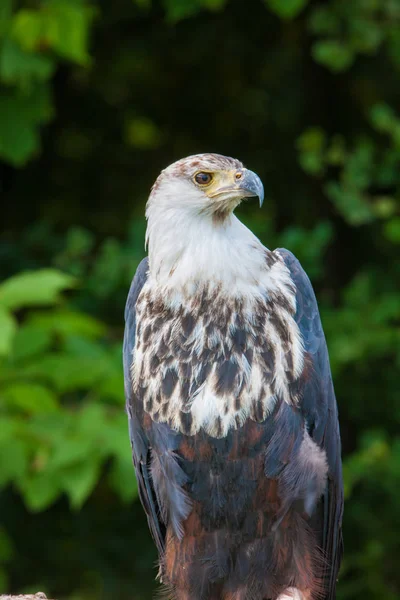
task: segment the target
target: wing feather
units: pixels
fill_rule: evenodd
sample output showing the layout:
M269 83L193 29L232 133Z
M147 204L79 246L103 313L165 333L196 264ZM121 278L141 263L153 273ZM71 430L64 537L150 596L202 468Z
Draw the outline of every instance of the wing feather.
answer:
M322 538L321 542L327 561L325 573L326 600L334 600L337 575L339 570L343 546L342 539L343 489L341 462L341 446L337 405L331 375L328 351L319 313L317 302L310 280L294 255L286 249L279 249L278 252L288 267L296 287L297 312L295 317L301 332L305 348L312 363L313 375L306 381L301 403L301 409L305 417L309 433L314 442L326 452L328 467L328 478L322 501Z
M129 430L133 457L133 461L137 479L140 499L147 515L148 524L159 553L163 554L165 543L165 527L160 518L161 511L158 503L151 476L151 448L147 434L142 424L142 419L138 412L142 410L141 406L134 402L132 389L131 368L135 343L136 321L136 303L141 290L147 279L148 273L148 259L144 258L139 265L131 285L127 300L125 311L125 330L123 348L124 381L127 410L129 421Z

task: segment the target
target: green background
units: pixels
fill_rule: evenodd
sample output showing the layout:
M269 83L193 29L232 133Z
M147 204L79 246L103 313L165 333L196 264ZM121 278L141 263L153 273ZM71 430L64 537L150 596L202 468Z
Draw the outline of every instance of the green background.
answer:
M345 555L338 588L339 600L394 600L400 598L400 434L399 368L400 358L400 0L96 0L0 0L0 190L1 197L0 294L0 591L42 591L61 600L147 600L152 595L156 556L138 498L131 462L124 405L121 352L124 304L131 278L144 252L144 205L151 185L162 168L185 155L211 150L239 158L262 177L267 195L262 211L249 202L236 212L268 247L286 246L298 256L315 285L327 337L340 412L343 442L346 506L344 523Z

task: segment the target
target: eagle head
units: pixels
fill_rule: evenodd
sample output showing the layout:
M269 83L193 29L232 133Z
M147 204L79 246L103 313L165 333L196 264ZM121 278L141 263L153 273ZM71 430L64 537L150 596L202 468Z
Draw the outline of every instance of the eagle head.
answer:
M252 273L259 265L247 265L248 256L254 264L254 257L264 261L263 248L257 239L233 214L234 208L245 198L258 196L261 206L264 194L260 178L253 172L245 168L241 162L235 159L216 154L198 154L179 160L162 171L152 188L146 207L147 226L146 239L149 255L150 272L166 285L177 288L190 282L212 278L216 281L237 281L239 276L236 271ZM252 253L243 252L243 248L253 247ZM254 252L254 246L259 247L259 252ZM241 253L237 258L234 252Z
M241 162L235 159L221 155L208 153L190 156L174 163L161 172L152 189L147 208L147 214L151 213L152 208L160 207L186 211L192 214L208 215L217 223L225 220L242 200L249 197L258 197L261 207L264 196L264 192L261 180L255 173L245 168Z

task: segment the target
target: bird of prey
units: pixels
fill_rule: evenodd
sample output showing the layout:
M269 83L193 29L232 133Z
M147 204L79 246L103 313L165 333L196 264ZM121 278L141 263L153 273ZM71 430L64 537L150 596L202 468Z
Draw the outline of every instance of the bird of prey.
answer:
M338 418L327 347L312 285L296 257L286 249L269 250L232 213L244 198L257 197L263 201L263 187L259 177L237 160L216 154L201 154L181 159L162 171L151 190L146 209L148 256L138 267L128 297L125 316L124 359L125 386L132 452L140 496L159 555L159 576L169 599L181 600L333 600L342 551L343 496Z

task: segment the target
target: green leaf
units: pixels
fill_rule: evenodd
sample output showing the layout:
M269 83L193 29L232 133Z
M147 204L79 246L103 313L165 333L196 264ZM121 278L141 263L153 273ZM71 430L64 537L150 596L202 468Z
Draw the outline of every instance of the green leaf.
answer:
M65 289L70 288L75 284L75 280L71 276L54 269L44 269L36 271L27 272L16 275L10 278L0 285L0 306L15 310L23 307L47 304L53 304L59 300L59 292Z
M39 512L45 509L53 503L59 495L61 490L59 479L55 474L49 471L45 471L38 473L32 473L22 478L18 482L18 487L22 494L26 505L33 512Z
M62 489L68 494L72 507L76 509L80 508L92 491L99 478L100 470L100 461L93 458L90 460L86 460L72 466L59 472L59 476Z
M400 68L400 31L398 25L394 22L392 27L387 33L387 48L388 54L392 62L397 69L397 72Z
M358 18L354 18L349 21L350 39L351 46L359 52L370 54L375 53L383 40L385 36L385 28L379 23L370 18L366 18L359 16Z
M390 241L395 244L400 244L400 217L397 217L387 222L384 228L385 237Z
M48 464L50 470L57 471L71 467L83 461L90 460L98 441L93 439L93 437L83 437L82 432L76 433L73 437L64 437L58 440L58 442L50 459L49 466Z
M14 548L12 540L7 533L4 527L0 527L0 562L9 561L13 557L14 553Z
M28 318L27 323L34 328L50 334L56 334L64 338L71 335L76 335L91 339L96 339L102 336L106 333L106 326L89 314L62 308L58 308L53 310L46 310L46 312L37 312L33 314Z
M90 254L94 247L96 242L95 235L83 227L74 226L68 230L65 242L65 247L60 255L57 256L57 261L61 260L70 261L74 259L82 260ZM69 129L60 135L69 139L63 143L71 145L70 151L65 155L82 157L82 146L88 150L93 148L93 140L90 140L83 132L72 129Z
M62 56L83 66L90 65L90 57L88 53L89 35L89 28L97 12L92 7L82 4L57 0L53 0L49 4L52 15L50 27L54 32L53 45L56 51ZM55 33L57 26L59 30Z
M302 168L307 172L313 175L319 175L323 173L324 169L324 151L326 144L326 134L320 127L311 127L302 133L296 141L296 145L299 152L299 161Z
M23 93L19 91L2 91L0 98L0 156L16 166L20 166L26 163L38 150L40 145L39 126L49 121L53 114L49 86L42 84L36 84Z
M0 55L0 76L5 83L18 85L22 88L28 88L35 80L44 81L51 77L55 69L55 61L50 57L23 51L13 40L6 39L3 43Z
M315 8L311 15L308 23L309 29L313 34L332 35L337 34L340 30L341 23L340 19L331 6L322 6Z
M103 441L106 452L112 455L118 459L122 459L127 456L131 456L131 452L129 450L129 439L126 435L127 422L125 414L119 411L106 421L107 425L104 430L104 439Z
M176 22L185 18L190 17L198 13L201 9L201 0L164 0L164 4L167 15L168 21L172 22Z
M95 385L103 380L109 372L109 367L107 358L93 358L78 356L72 356L65 353L55 353L44 356L20 369L21 376L50 382L54 385L58 392L63 393L79 390L92 390Z
M370 110L369 114L370 120L374 128L378 131L388 133L397 122L396 116L392 108L386 104L380 103L374 105Z
M53 456L56 448L64 444L64 440L68 438L75 425L76 417L75 413L63 407L62 417L60 420L60 413L56 412L32 415L29 421L29 433L35 441L36 446L39 443L51 447Z
M39 49L39 47L47 45L46 43L43 19L39 11L22 9L18 11L14 17L11 32L14 40L18 42L23 49L32 52Z
M7 407L21 410L29 414L55 412L58 408L58 402L54 393L44 386L34 383L29 383L17 382L9 385L1 390L0 396Z
M16 438L18 434L18 431L20 423L18 422L21 420L12 416L2 414L1 420L0 435L0 445L4 444L9 445L10 441Z
M310 278L315 280L323 271L323 259L326 247L332 239L333 235L333 228L330 222L321 222L312 230L304 229L297 227L291 227L286 229L281 236L280 245L291 249L291 250L300 261Z
M326 142L326 135L323 129L319 127L310 127L300 135L297 141L297 146L300 151L305 152L322 152L325 146Z
M49 0L42 10L34 10L24 9L19 11L15 17L12 30L12 35L25 50L35 51L43 47L51 48L61 56L84 66L89 64L90 59L87 49L89 28L96 12L90 7L77 3L60 0Z
M13 7L14 0L1 0L0 5L0 38L6 33L9 28L11 24L12 11Z
M315 43L312 50L312 54L315 61L323 65L336 73L347 70L353 63L355 58L354 51L346 44L337 40L326 40L322 41L319 41Z
M328 148L326 152L325 159L327 164L334 166L341 166L345 164L347 156L346 143L343 137L339 135L335 135L332 139Z
M2 458L0 462L0 486L4 486L10 482L23 479L26 475L28 467L28 450L26 444L19 439L15 437L14 438L2 441L0 445L0 453Z
M105 406L94 402L87 403L76 418L76 427L82 437L87 438L94 439L96 444L96 452L99 453L103 452L107 453L107 447L103 446L105 437L112 429L112 424L113 420L110 419L108 411ZM101 447L98 446L101 441Z
M4 308L0 304L0 356L7 355L11 350L12 345L15 334L17 330L17 324L12 314L11 314Z
M345 166L342 176L343 180L348 187L353 187L362 190L367 190L372 181L373 174L374 156L375 148L369 139L361 139L358 142L353 152L347 155Z
M397 211L397 203L394 197L387 196L376 196L373 207L374 212L379 218L383 219L387 219L393 216Z
M377 468L380 473L382 469L382 463L389 459L391 450L389 445L384 435L379 432L370 431L364 434L360 449L348 457L344 462L344 468L345 498L350 497L353 489L356 484L363 479L368 478L373 470Z
M325 192L335 205L337 209L347 222L355 226L362 225L373 221L375 217L373 209L367 196L354 187L342 185L334 181L327 183L324 187Z
M153 149L158 147L162 144L163 138L162 132L159 129L154 122L149 119L142 117L136 117L138 118L129 119L125 126L125 137L128 144L136 148L143 149Z
M12 351L12 358L17 361L31 358L49 349L52 339L51 332L28 322L26 322L21 326L19 327L15 336L14 339Z
M113 488L124 502L130 502L137 494L137 485L134 473L131 450L129 442L129 438L126 434L126 426L127 428L126 416L119 411L114 417L108 421L104 439L104 446L108 453L114 457L111 470L108 477L109 482Z
M96 386L96 392L103 398L108 400L109 399L123 406L125 400L124 387L124 383L123 372L121 368L117 368L117 369L97 385Z
M265 0L266 3L271 10L273 12L283 19L291 19L299 15L302 10L307 6L309 0Z
M105 345L98 343L98 340L66 332L63 347L66 353L72 356L93 359L103 361L110 359L108 349ZM118 367L122 364L120 360Z
M119 496L124 503L127 503L133 500L137 496L138 492L137 483L131 455L131 451L129 446L129 442L127 439L126 450L126 458L121 457L113 462L111 469L108 476L108 480L111 486Z

